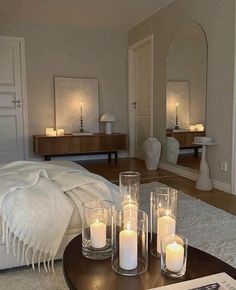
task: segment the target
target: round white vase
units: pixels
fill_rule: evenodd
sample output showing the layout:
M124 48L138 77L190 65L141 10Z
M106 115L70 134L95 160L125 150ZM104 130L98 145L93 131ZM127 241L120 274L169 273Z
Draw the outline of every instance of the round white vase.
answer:
M148 170L155 170L158 168L161 151L161 143L155 138L153 138L149 137L143 144L144 154L145 152L144 157L145 163Z

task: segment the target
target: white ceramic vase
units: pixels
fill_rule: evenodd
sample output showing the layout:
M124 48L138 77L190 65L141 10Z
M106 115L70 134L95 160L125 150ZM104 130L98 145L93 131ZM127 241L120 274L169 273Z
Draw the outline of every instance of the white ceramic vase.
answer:
M169 163L176 164L178 158L180 145L178 140L173 137L167 137L167 160Z
M155 170L158 168L161 151L161 143L155 138L151 138L150 136L143 144L143 148L145 153L144 157L146 166L148 170Z

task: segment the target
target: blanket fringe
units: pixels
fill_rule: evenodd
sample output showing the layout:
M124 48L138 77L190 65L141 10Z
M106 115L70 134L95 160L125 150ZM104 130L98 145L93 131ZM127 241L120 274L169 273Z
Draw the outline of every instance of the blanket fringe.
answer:
M29 238L28 243L26 243L18 237L12 232L4 219L2 219L2 243L4 243L8 254L10 253L10 247L12 243L12 252L14 256L19 262L20 258L20 251L21 253L21 261L22 265L25 261L29 267L30 264L29 257L28 257L31 252L32 257L31 258L31 264L34 271L35 269L35 264L39 264L37 266L39 272L40 272L41 266L41 262L42 262L45 270L47 272L53 272L55 275L54 262L54 257L51 252L39 250L34 247L30 245L32 238L33 237ZM43 261L41 261L41 259L42 253L43 255ZM37 260L36 258L37 255Z

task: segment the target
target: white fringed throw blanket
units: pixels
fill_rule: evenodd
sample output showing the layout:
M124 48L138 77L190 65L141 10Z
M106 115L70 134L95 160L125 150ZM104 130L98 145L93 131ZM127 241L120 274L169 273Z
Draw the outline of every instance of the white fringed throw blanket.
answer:
M77 207L80 214L82 213L82 202L96 198L114 200L115 204L119 204L119 197L116 187L102 177L80 169L74 169L42 162L37 162L17 161L4 166L0 170L0 217L2 224L2 238L8 253L12 244L13 254L19 259L26 260L28 265L37 263L40 270L40 261L43 261L45 270L53 270L53 262L67 228L75 206Z

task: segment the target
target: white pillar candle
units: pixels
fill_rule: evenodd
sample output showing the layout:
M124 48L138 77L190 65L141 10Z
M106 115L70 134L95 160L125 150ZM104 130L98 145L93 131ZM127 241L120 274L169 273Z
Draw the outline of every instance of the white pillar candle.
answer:
M46 128L45 132L46 134L46 136L52 136L52 134L54 130L53 128Z
M96 222L91 224L90 226L91 242L92 247L97 248L102 248L106 246L106 225L103 223L96 220Z
M161 253L161 238L168 235L175 234L176 224L176 220L170 216L169 215L165 215L157 218L157 252L160 253Z
M119 237L119 265L122 269L127 270L132 270L136 268L138 263L137 242L137 232L133 230L129 229L125 229L120 232Z
M58 136L63 136L64 134L64 129L57 129L56 131Z
M175 242L172 243L167 245L166 248L166 268L171 271L176 273L179 272L183 269L184 255L184 247L181 245Z

